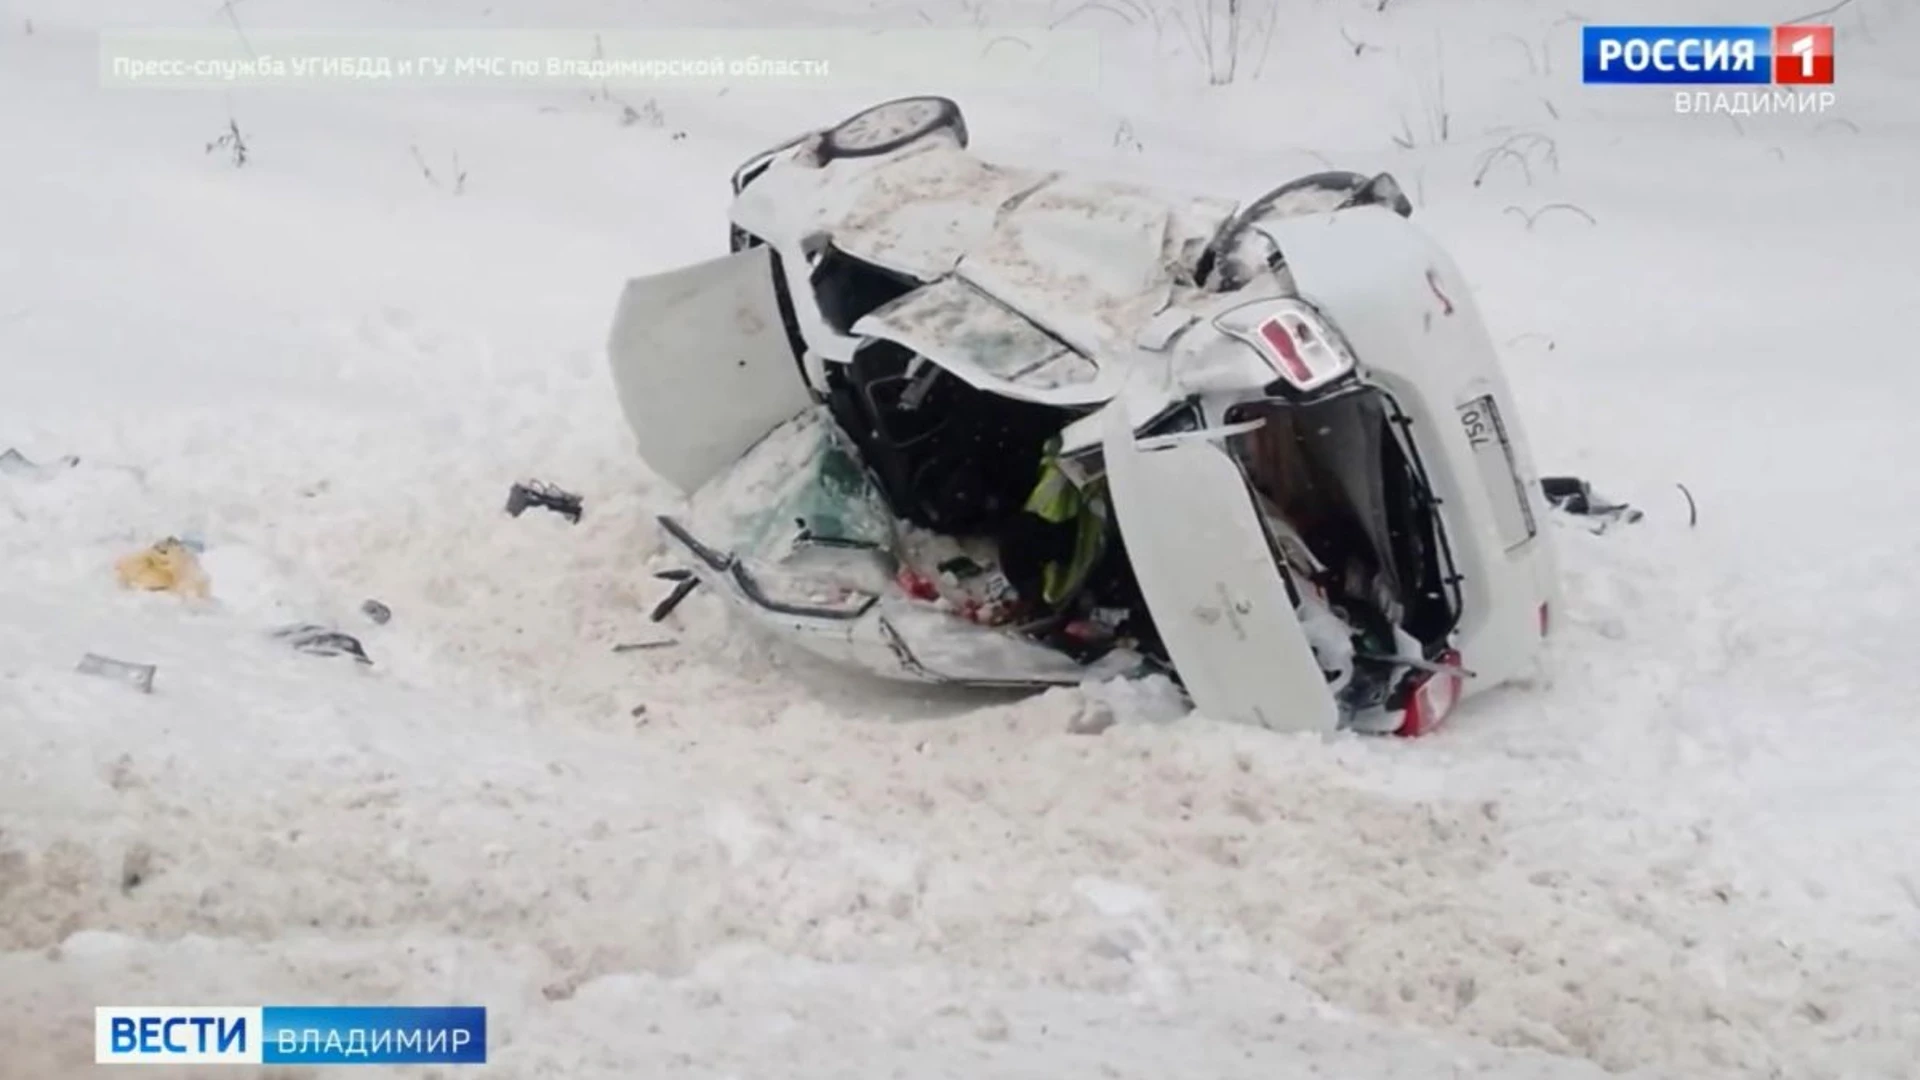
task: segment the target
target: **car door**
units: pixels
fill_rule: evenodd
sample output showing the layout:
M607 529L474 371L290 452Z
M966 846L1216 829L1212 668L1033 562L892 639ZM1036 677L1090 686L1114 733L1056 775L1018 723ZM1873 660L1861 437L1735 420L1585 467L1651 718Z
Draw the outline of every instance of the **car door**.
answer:
M1128 556L1157 629L1198 712L1209 717L1283 731L1333 731L1339 724L1339 711L1306 637L1243 475L1219 440L1204 432L1185 433L1190 437L1155 437L1144 450L1123 407L1110 406L1103 449L1111 497Z
M631 279L622 293L609 341L609 356L620 401L643 459L655 473L690 493L734 462L759 439L812 404L780 315L769 247L756 247L665 273Z

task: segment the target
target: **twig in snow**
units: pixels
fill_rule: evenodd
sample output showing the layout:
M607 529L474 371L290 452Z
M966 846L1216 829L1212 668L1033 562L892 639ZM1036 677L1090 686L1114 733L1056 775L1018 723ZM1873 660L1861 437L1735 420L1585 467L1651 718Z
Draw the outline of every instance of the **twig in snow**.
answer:
M1577 13L1567 12L1548 26L1541 40L1541 73L1550 77L1553 73L1552 42L1554 33L1560 26L1568 24L1584 25L1591 21L1586 17Z
M417 145L410 145L410 151L423 176L430 185L437 188L441 186L440 181L426 161ZM457 151L452 154L452 165L453 181L452 194L457 195L463 194L467 174L460 161Z
M1272 43L1278 20L1276 5L1270 2L1266 10L1266 31L1262 40L1259 58L1252 77L1257 81L1262 77L1267 62L1270 55Z
M1816 132L1821 131L1832 125L1843 125L1856 134L1860 133L1860 126L1853 121L1843 118L1834 118L1817 125Z
M234 8L236 3L244 2L244 0L226 0L217 11L224 13L226 17L250 58L258 58L237 18Z
M652 128L662 128L665 123L665 118L655 99L649 98L637 109L629 103L621 100L622 111L621 124L628 127L643 123Z
M1676 487L1680 490L1687 502L1689 513L1688 523L1690 528L1697 526L1697 504L1689 489L1683 484L1676 483Z
M1788 25L1797 24L1831 15L1850 5L1854 0L1838 0L1838 2L1820 10L1797 16L1784 20L1784 23L1775 25Z
M657 649L675 646L679 643L673 639L662 639L638 642L620 643L614 645L611 650L616 653Z
M1136 25L1136 19L1129 14L1098 0L1086 0L1049 24L1049 29L1056 29L1078 16L1091 12L1103 12L1121 20L1124 24L1130 27Z
M1472 186L1476 188L1481 186L1487 174L1496 163L1503 160L1512 160L1519 166L1528 186L1532 186L1533 178L1530 165L1524 156L1504 143L1481 154L1481 163L1472 181Z
M1352 37L1345 27L1341 27L1341 37L1351 49L1353 57L1360 58L1367 51L1385 51L1378 47Z
M980 55L984 57L996 46L1004 43L1018 45L1030 52L1033 51L1033 46L1023 38L1011 35L1001 35L989 41L982 47Z
M205 152L209 154L222 149L229 151L234 167L239 168L244 166L248 159L248 147L235 119L230 116L227 130L217 138L205 145Z
M1530 75L1540 74L1533 47L1524 39L1515 34L1506 33L1493 36L1492 41L1511 41L1522 49L1526 57Z
M1404 113L1400 116L1401 128L1401 134L1390 137L1392 142L1403 149L1412 150L1415 144L1409 123Z
M1530 213L1519 206L1507 206L1502 213L1514 213L1522 217L1528 231L1532 231L1538 219L1551 211L1560 210L1576 214L1584 219L1591 225L1597 225L1597 221L1585 210L1573 204L1567 203L1554 203L1545 205Z
M424 177L431 186L438 187L439 183L432 170L425 160L417 145L410 145L409 149L412 156Z

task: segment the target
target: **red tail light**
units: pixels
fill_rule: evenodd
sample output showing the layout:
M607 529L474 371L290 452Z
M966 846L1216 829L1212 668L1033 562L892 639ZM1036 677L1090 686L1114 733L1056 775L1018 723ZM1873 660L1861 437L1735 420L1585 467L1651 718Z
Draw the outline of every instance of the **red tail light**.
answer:
M1287 329L1278 318L1271 318L1262 323L1256 330L1271 350L1271 355L1278 359L1282 371L1296 386L1309 384L1315 379L1315 372L1306 364Z
M1254 301L1216 317L1215 327L1253 347L1276 374L1299 391L1313 392L1340 380L1355 369L1355 361L1337 332L1308 303L1292 299Z
M1412 690L1403 713L1403 722L1396 734L1406 737L1415 737L1431 732L1444 723L1460 699L1464 676L1459 670L1426 673L1422 675ZM1459 653L1450 649L1438 658L1437 664L1457 669L1460 662Z

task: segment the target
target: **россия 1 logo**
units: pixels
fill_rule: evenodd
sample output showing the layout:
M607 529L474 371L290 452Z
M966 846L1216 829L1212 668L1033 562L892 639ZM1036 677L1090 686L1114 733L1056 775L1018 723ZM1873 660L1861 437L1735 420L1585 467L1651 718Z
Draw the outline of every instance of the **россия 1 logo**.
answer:
M1583 84L1751 85L1832 85L1835 71L1833 26L1825 25L1737 26L1583 26Z

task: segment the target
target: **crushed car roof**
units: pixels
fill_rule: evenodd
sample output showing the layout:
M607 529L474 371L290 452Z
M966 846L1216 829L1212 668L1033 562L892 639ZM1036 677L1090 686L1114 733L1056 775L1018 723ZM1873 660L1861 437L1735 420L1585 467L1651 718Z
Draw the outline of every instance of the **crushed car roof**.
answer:
M836 160L820 167L793 165L772 169L742 193L734 211L739 224L776 241L823 234L848 255L926 283L955 273L1090 356L1129 341L1170 300L1200 251L1239 205L1233 200L1179 194L1143 186L993 164L945 141L932 141L896 155Z

